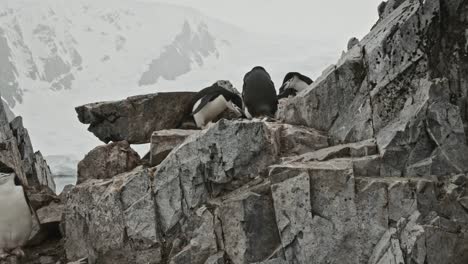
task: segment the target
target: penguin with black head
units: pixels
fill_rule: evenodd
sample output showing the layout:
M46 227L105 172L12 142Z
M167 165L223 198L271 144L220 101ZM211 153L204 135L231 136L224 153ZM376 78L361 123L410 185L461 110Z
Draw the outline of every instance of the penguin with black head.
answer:
M286 98L290 96L294 96L299 92L306 89L308 87L313 83L312 79L298 72L289 72L284 78L283 83L279 91L278 99Z
M197 128L203 128L218 117L220 115L227 109L231 110L239 117L243 116L243 102L240 94L229 81L218 81L211 86L203 89L197 93L192 102L191 107L191 115Z
M265 117L274 118L278 107L278 100L274 84L268 72L262 66L256 66L244 76L243 93L242 93L245 106L245 113L248 118L261 117Z

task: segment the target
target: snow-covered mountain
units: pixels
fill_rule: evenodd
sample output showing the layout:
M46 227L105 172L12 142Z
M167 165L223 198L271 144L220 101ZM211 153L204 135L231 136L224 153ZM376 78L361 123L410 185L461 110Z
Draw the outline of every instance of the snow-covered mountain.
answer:
M243 30L212 17L208 17L194 9L158 3L144 3L128 0L101 1L81 0L1 0L0 5L0 91L4 101L15 114L22 115L37 149L41 149L45 155L72 155L82 157L86 151L100 144L77 119L73 107L90 102L121 99L128 96L158 91L199 90L220 79L229 79L240 89L244 73L254 66L263 65L268 69L278 83L288 71L301 71L312 76L334 59L336 52L325 43L318 41L307 41L275 36L260 36Z

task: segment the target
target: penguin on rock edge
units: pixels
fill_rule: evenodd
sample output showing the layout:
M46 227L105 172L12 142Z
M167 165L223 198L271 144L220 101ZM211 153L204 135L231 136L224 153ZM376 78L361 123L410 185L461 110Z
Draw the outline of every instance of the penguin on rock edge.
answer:
M286 73L285 79L284 77L283 83L279 91L278 99L286 98L290 96L294 96L299 92L306 89L307 88L313 83L312 79L298 72L291 72L287 74Z
M244 76L243 93L242 93L245 106L245 113L248 118L265 117L270 118L274 118L278 107L278 100L274 84L268 72L262 66L256 66Z
M239 117L243 116L243 104L242 99L239 93L229 81L218 81L211 86L203 89L197 93L193 100L191 107L191 114L198 128L203 128L215 119L227 109L231 110Z

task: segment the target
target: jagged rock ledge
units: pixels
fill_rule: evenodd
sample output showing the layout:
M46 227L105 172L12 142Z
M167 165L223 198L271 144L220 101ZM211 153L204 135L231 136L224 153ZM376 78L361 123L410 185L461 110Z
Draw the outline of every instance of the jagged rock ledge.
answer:
M159 130L176 128L182 122L185 115L190 112L189 106L195 94L192 92L173 92L169 93L160 93L136 96L130 97L124 100L111 102L104 102L94 103L76 107L76 112L81 123L90 124L88 130L105 143L112 141L116 142L125 140L131 144L138 144L149 143L152 133Z

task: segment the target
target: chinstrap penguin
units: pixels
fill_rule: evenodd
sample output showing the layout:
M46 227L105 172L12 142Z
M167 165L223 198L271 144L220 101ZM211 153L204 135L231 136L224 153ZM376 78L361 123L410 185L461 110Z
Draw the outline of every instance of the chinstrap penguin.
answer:
M278 100L274 84L268 72L262 67L256 66L244 76L243 93L242 93L245 106L245 113L248 118L261 117L265 117L274 118L278 107Z
M25 245L31 235L32 227L32 211L25 193L20 181L15 173L0 173L0 259L5 258L11 254L15 255L23 258L24 254L21 247Z
M203 89L194 97L191 109L192 111L191 115L194 119L195 123L198 128L203 128L208 124L214 120L228 108L234 112L239 117L243 116L243 106L242 99L239 92L235 89L229 81L218 81L211 86Z
M286 98L290 96L294 96L299 92L306 89L307 88L313 83L313 80L308 77L297 72L289 72L285 77L283 81L283 83L279 91L278 99Z

